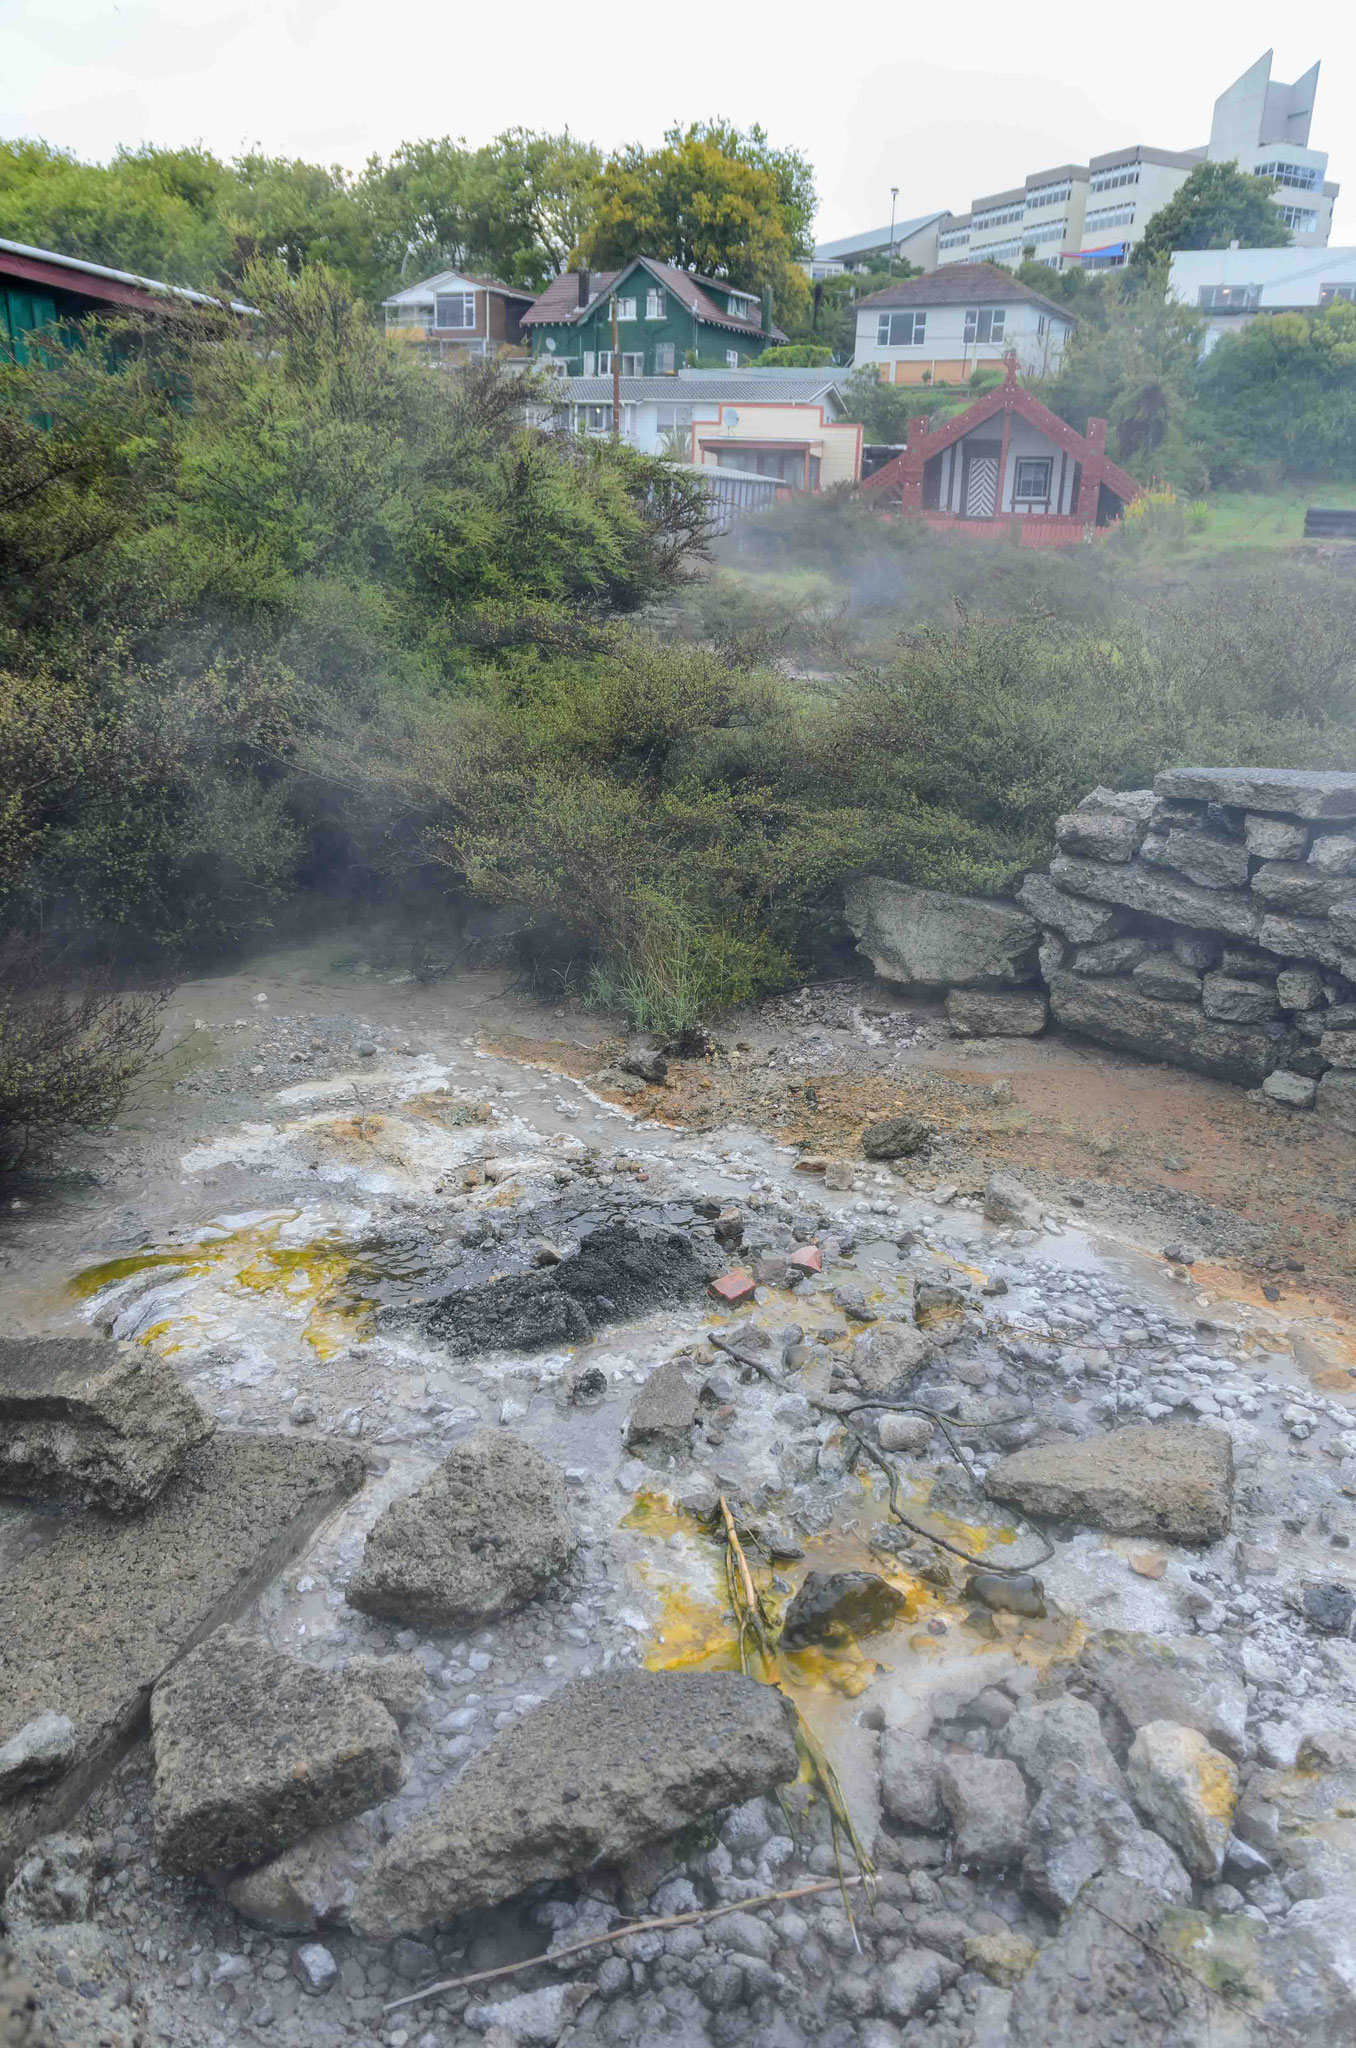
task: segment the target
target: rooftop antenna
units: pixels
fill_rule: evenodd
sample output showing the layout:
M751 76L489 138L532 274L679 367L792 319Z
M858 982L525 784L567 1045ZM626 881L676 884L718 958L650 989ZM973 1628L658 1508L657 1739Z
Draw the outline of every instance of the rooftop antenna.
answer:
M888 263L888 275L893 276L894 245L895 241L895 223L896 205L899 187L891 187L891 207L890 240Z

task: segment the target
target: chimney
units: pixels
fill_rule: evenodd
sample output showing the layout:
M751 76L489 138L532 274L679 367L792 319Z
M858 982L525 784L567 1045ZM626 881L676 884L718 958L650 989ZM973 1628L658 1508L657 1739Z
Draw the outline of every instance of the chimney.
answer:
M577 304L580 309L584 308L589 302L591 286L591 273L588 267L581 267L577 274L577 287L578 291Z
M765 287L762 293L761 304L761 323L764 333L770 333L772 326L773 303L772 294L770 287Z

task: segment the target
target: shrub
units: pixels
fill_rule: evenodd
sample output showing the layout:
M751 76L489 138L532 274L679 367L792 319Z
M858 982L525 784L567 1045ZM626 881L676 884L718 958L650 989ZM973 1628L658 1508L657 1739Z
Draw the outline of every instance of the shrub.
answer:
M12 937L0 942L0 1169L10 1170L43 1153L61 1136L104 1123L121 1108L133 1083L152 1056L167 992L119 994L97 981L74 987L53 980L37 942Z

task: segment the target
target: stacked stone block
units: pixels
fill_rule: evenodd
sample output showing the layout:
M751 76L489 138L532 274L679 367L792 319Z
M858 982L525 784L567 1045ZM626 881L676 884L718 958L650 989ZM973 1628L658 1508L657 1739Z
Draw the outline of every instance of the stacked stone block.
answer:
M1069 1030L1251 1087L1294 1107L1318 1105L1345 1127L1356 1131L1356 774L1254 769L1176 769L1159 774L1152 791L1095 790L1057 824L1058 851L1048 872L1028 875L1017 900L1042 929L1039 957L1054 1017Z

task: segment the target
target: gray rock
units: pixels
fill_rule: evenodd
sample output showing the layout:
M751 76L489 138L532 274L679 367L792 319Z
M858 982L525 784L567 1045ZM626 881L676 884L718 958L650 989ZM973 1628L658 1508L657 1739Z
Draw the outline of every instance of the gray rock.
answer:
M1238 1794L1238 1777L1233 1763L1195 1730L1162 1720L1146 1723L1137 1733L1127 1760L1127 1774L1136 1807L1199 1880L1215 1880L1222 1868Z
M930 1443L935 1425L925 1416L887 1412L880 1415L877 1425L878 1440L882 1449L888 1452L917 1456L925 1452Z
M242 1917L277 1934L290 1935L314 1932L329 1924L346 1925L358 1887L381 1845L375 1816L362 1815L313 1831L268 1863L235 1877L226 1885L225 1898Z
M1175 958L1183 965L1202 973L1217 963L1221 953L1221 941L1211 934L1197 931L1179 930L1173 933L1172 950Z
M1132 977L1135 988L1142 994L1170 1002L1187 1003L1200 1001L1202 992L1202 977L1199 971L1182 963L1172 952L1155 952L1134 968Z
M633 1400L624 1435L628 1444L657 1444L669 1449L687 1449L697 1414L697 1395L677 1359L670 1359L651 1372Z
M1168 1720L1196 1730L1215 1746L1240 1761L1246 1753L1247 1692L1238 1671L1216 1646L1192 1636L1158 1637L1116 1630L1096 1634L1080 1652L1079 1666L1132 1732L1153 1721Z
M1282 1104L1299 1109L1313 1109L1316 1100L1317 1084L1314 1079L1283 1069L1276 1069L1265 1078L1262 1084L1263 1093L1270 1099Z
M1164 853L1165 863L1194 883L1209 889L1246 887L1249 877L1249 859L1247 847L1240 842L1217 838L1202 832L1175 830L1168 833Z
M1164 806L1154 790L1116 791L1099 784L1079 802L1075 809L1079 812L1105 812L1131 819L1146 828L1164 811Z
M912 1156L925 1148L934 1136L934 1126L924 1117L906 1113L876 1120L867 1126L862 1135L862 1151L866 1158L886 1160Z
M382 1704L397 1722L402 1722L415 1713L427 1696L428 1684L426 1671L418 1658L412 1655L383 1656L364 1654L349 1658L343 1667L344 1677Z
M1094 1774L1084 1775L1073 1762L1060 1762L1050 1771L1031 1814L1022 1869L1022 1885L1049 1908L1061 1913L1070 1907L1086 1883L1107 1869L1132 1876L1166 1898L1185 1903L1191 1898L1191 1878L1165 1842L1142 1826L1119 1785Z
M996 1225L1024 1227L1039 1226L1041 1213L1040 1204L1036 1196L1014 1176L999 1172L991 1175L986 1186L983 1211L986 1220Z
M1113 862L1127 862L1133 858L1146 829L1145 822L1107 810L1080 810L1057 819L1056 836L1059 846L1070 854Z
M1060 969L1069 957L1070 949L1065 940L1055 933L1047 931L1038 949L1038 969L1040 980L1047 982L1052 974Z
M880 1792L885 1810L905 1827L936 1833L946 1828L948 1816L941 1792L938 1755L926 1740L900 1729L888 1728L882 1734L879 1747Z
M1341 1070L1356 1068L1356 1031L1346 1030L1327 1030L1322 1033L1319 1042L1319 1054L1334 1067Z
M0 1799L8 1798L27 1785L42 1783L60 1774L70 1765L76 1751L76 1730L68 1716L48 1710L32 1718L9 1740L0 1746Z
M292 1954L292 1970L305 1992L314 1996L321 1995L335 1983L339 1974L339 1966L331 1951L319 1943L307 1943L298 1947Z
M96 1858L94 1843L87 1837L64 1832L49 1835L33 1845L21 1863L2 1900L3 1923L12 1931L22 1926L54 1926L86 1921L92 1908Z
M1277 913L1322 918L1352 895L1352 883L1348 878L1323 872L1306 861L1264 863L1252 877L1251 888L1254 895Z
M1048 1007L1044 993L1020 991L953 990L946 998L945 1011L953 1032L960 1037L989 1036L1034 1037L1042 1032L1048 1020Z
M1335 1070L1323 1075L1317 1086L1316 1099L1316 1110L1342 1130L1356 1135L1356 1072L1348 1070Z
M899 1381L915 1373L925 1362L932 1347L926 1334L912 1325L881 1321L854 1339L846 1373L866 1395L884 1394Z
M843 1645L890 1628L907 1605L906 1597L876 1573L856 1571L828 1572L809 1570L785 1612L781 1640L790 1650L817 1644Z
M474 1907L496 1903L533 1884L615 1861L705 1815L791 1781L799 1769L790 1709L777 1690L733 1673L666 1674L619 1670L572 1682L498 1736L468 1764L453 1788L387 1845L360 1891L351 1919L357 1931L374 1938L417 1932Z
M1347 906L1342 906L1323 917L1308 917L1271 911L1264 916L1258 937L1261 944L1271 951L1291 958L1315 962L1350 978L1356 978L1356 918L1347 923Z
M1002 1868L1020 1859L1025 1844L1029 1803L1020 1770L1006 1759L990 1758L959 1750L940 1761L938 1776L941 1792L955 1832L955 1854L959 1861L990 1869Z
M578 1533L568 1514L563 1475L531 1447L502 1432L479 1431L458 1445L421 1486L387 1506L368 1535L363 1561L347 1590L348 1603L367 1613L422 1628L465 1627L500 1616L523 1604L564 1569L578 1546Z
M880 2007L890 2018L904 2022L932 2009L940 1998L944 1987L954 1980L960 1971L947 1958L928 1948L914 1947L906 1950L880 1970L878 1992Z
M468 2006L464 2015L465 2023L478 2030L503 2029L500 2039L525 2048L553 2048L574 2015L592 1996L593 1986L587 1985L553 1984L501 2000Z
M151 1695L151 1719L155 1766L153 1806L156 1853L167 1869L188 1872L262 1861L324 1824L345 1819L397 1791L405 1774L395 1722L379 1703L342 1678L277 1652L257 1640L222 1629L177 1664Z
M1308 856L1309 863L1320 873L1331 876L1350 876L1356 873L1356 835L1349 833L1320 835L1315 839Z
M215 1424L183 1390L170 1364L138 1345L87 1338L0 1339L0 1493L31 1495L62 1503L95 1504L119 1513L138 1511L155 1498L196 1447L210 1437Z
M62 1522L45 1546L7 1563L0 1577L0 1726L14 1731L45 1709L69 1716L78 1732L72 1768L48 1785L25 1788L0 1807L0 1878L24 1843L68 1823L139 1730L151 1688L186 1647L238 1613L304 1544L320 1521L360 1486L366 1469L355 1451L289 1438L218 1434L194 1453L188 1465L140 1515L121 1518L95 1509Z
M1207 1017L1234 1023L1264 1022L1278 1014L1279 1006L1274 986L1249 980L1235 979L1223 973L1209 973L1203 979L1203 1007Z
M1251 894L1205 889L1160 871L1152 871L1135 862L1121 866L1061 854L1051 863L1051 879L1062 889L1197 930L1218 932L1256 942L1261 932L1263 906Z
M869 875L848 883L844 898L846 919L881 977L889 982L926 987L1018 986L1033 978L1040 935L1038 925L1011 905L921 888Z
M58 2048L39 2006L37 1996L29 1979L23 1974L7 1944L0 1938L0 2043L5 2048Z
M1345 772L1263 768L1181 768L1161 771L1155 778L1155 792L1162 798L1215 803L1249 811L1278 812L1300 819L1356 819L1356 774Z
M620 1056L617 1063L622 1072L654 1085L662 1085L667 1081L668 1061L663 1051L648 1047L633 1048Z
M1004 1755L1021 1769L1028 1782L1042 1788L1061 1765L1073 1765L1082 1779L1121 1788L1121 1773L1103 1735L1096 1709L1088 1702L1069 1694L1051 1701L1029 1704L1010 1716L999 1738Z
M1308 846L1309 832L1305 825L1281 818L1249 813L1244 820L1245 843L1249 854L1264 861L1302 859Z
M1083 1522L1117 1533L1164 1535L1183 1542L1211 1541L1229 1530L1233 1476L1232 1443L1227 1431L1189 1424L1124 1428L1071 1443L1066 1439L1018 1450L1000 1459L989 1471L984 1485L991 1498L1018 1506L1024 1513Z
M1066 893L1055 885L1047 874L1035 872L1027 875L1016 894L1017 903L1043 927L1048 927L1070 943L1095 944L1115 937L1126 923L1126 913Z
M1095 946L1079 946L1075 950L1071 966L1072 973L1085 976L1108 977L1129 972L1154 951L1153 941L1142 935L1126 934Z
M1012 2048L1127 2048L1210 2048L1222 2038L1220 2028L1234 2018L1233 2007L1163 1945L1163 1921L1183 1912L1131 1878L1107 1872L1087 1884L1013 1992L1008 2038ZM1211 1926L1204 1916L1192 1916L1204 1930ZM1248 2042L1247 2034L1237 2037L1239 2048Z
M1315 970L1306 968L1289 968L1278 974L1276 979L1277 997L1284 1009L1302 1011L1313 1009L1320 1003L1322 996L1322 978Z
M1276 1060L1276 1046L1263 1025L1229 1024L1205 1017L1199 1004L1163 1001L1144 994L1129 980L1099 981L1060 972L1050 978L1050 1000L1055 1019L1065 1028L1125 1050L1172 1062L1217 1078L1257 1087Z

